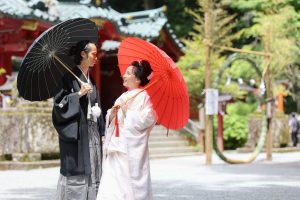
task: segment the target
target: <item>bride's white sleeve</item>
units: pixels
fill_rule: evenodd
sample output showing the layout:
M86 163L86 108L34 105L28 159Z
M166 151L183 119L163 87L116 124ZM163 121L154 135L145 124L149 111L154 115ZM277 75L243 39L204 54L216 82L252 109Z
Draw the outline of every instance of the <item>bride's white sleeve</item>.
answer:
M142 95L140 99L139 97L137 103L141 105L135 106L135 107L139 108L135 110L127 109L126 114L124 126L129 129L133 128L139 131L141 131L148 128L152 126L156 123L156 116L152 106L152 104L148 95Z

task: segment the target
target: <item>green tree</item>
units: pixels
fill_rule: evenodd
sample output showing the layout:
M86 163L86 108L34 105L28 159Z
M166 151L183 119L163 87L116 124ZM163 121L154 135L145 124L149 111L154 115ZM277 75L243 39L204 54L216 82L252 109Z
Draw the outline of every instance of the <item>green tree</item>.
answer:
M178 65L183 73L188 87L191 104L191 110L193 111L197 110L197 106L202 99L201 94L204 88L204 63L205 59L204 54L204 47L205 47L203 39L204 37L204 17L203 15L206 5L204 1L198 0L199 9L186 9L194 18L195 23L193 28L194 32L191 33L191 38L183 40L186 46L185 52L184 56L179 59ZM235 15L229 15L226 11L222 9L221 4L216 4L213 13L214 13L214 17L212 26L214 27L212 41L208 41L208 42L220 45L230 45L235 36L232 32L235 23L234 21ZM224 61L225 57L222 51L214 51L212 54L212 63L213 77L217 73L217 69L221 66Z
M236 42L241 48L249 48L255 50L263 50L264 41L261 38L268 34L272 42L271 47L272 58L271 69L273 80L283 80L287 79L291 83L290 90L293 97L297 104L297 109L300 113L300 70L299 53L300 47L299 43L300 29L300 16L299 12L300 6L300 2L295 0L258 0L254 1L238 0L224 0L223 3L232 12L238 13L238 18L239 38Z

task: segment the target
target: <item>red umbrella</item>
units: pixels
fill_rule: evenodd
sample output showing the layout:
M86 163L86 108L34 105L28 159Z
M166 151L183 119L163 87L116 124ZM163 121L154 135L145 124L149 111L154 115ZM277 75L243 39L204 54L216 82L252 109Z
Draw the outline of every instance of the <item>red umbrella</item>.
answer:
M145 88L150 97L154 109L158 117L158 122L169 129L179 129L184 127L189 117L189 99L186 84L178 68L171 58L163 51L154 45L141 39L132 37L129 37L122 41L118 51L118 59L121 75L123 76L128 66L134 61L147 60L150 64L153 71L153 75L149 83Z

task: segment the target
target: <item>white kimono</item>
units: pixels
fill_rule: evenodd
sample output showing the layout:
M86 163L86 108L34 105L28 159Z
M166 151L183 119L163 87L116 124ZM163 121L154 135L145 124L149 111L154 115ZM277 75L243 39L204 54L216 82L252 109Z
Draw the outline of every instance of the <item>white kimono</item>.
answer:
M97 200L152 200L152 192L150 172L148 144L149 135L156 122L156 118L148 94L144 91L127 103L127 110L125 116L120 108L118 112L119 130L119 137L116 137L115 124L115 119L113 119L109 125L109 118L111 111L110 109L106 116L106 129L105 142L103 148L103 172L98 193ZM116 100L115 105L124 102L135 94L141 90L139 89L135 89L124 93Z

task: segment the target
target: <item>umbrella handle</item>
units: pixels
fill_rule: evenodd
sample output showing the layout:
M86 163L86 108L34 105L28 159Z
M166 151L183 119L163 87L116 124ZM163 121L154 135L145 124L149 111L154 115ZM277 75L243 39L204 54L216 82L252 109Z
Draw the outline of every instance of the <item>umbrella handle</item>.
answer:
M78 80L81 85L84 83L81 79L76 76L70 69L70 68L63 63L63 61L61 61L61 59L54 54L53 53L53 57L68 71Z

